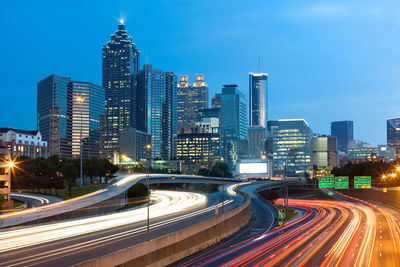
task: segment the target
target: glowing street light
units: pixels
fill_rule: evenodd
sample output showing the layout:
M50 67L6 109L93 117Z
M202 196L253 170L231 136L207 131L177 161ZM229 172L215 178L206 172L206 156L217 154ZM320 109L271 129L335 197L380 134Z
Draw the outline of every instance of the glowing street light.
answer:
M149 175L151 163L151 144L147 144L145 148L149 150L149 160L147 168L147 241L151 240L150 239L150 235L149 220L149 212L150 194L149 179Z

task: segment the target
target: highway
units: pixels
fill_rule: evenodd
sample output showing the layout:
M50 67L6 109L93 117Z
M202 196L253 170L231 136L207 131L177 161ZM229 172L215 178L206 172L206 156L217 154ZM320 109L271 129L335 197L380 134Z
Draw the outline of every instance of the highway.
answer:
M68 266L136 244L146 241L146 206L135 209L107 215L42 225L15 230L4 230L0 232L0 266L18 266L35 265L58 266ZM155 238L194 224L198 222L215 216L215 207L220 201L220 193L211 194L206 197L200 194L159 190L152 194L152 204L150 209L151 225L150 237ZM240 194L235 194L232 186L227 188L227 193L225 197L225 212L240 205L245 202L245 197Z
M45 195L41 195L28 193L20 193L12 192L11 194L11 198L16 200L20 200L21 201L26 202L28 207L35 207L53 204L59 202L63 201L63 199L55 197Z
M337 200L333 201L289 199L289 205L298 211L298 215L283 226L277 226L270 218L273 211L270 206L253 193L253 217L250 224L238 233L209 249L185 258L170 266L399 266L400 250L399 211L350 198L336 192L334 196ZM247 189L254 190L254 186Z

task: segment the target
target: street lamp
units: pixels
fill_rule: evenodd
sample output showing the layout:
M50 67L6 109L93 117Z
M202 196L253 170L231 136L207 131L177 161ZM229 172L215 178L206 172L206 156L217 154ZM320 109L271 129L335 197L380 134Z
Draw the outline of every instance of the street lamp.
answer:
M151 240L150 239L150 232L149 213L150 193L149 179L149 175L151 163L151 146L149 143L147 146L146 144L146 149L149 150L149 154L147 170L147 241Z
M80 187L82 190L83 184L83 172L82 155L83 155L82 150L82 146L83 142L82 138L83 122L83 113L82 104L84 100L84 98L80 96L78 96L74 99L79 103L80 107L80 112L81 110L80 119Z
M222 176L223 180L222 181L222 201L221 212L224 213L224 183L225 185L224 180L224 174L223 165L222 165L224 161L224 159L222 156L220 162L220 167L222 171Z

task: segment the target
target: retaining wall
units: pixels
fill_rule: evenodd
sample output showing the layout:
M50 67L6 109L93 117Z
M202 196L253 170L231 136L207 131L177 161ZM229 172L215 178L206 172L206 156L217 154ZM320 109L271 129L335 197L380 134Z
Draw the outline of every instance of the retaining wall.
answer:
M251 217L251 200L249 197L245 204L235 209L211 219L207 220L173 233L133 246L75 265L77 266L165 266L206 248L214 244L236 232L247 224Z

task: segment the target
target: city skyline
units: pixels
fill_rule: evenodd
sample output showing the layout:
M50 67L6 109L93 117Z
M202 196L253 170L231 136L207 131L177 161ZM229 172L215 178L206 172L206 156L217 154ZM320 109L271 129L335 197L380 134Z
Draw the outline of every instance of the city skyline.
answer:
M81 18L73 23L66 19L69 7L55 14L46 13L45 2L25 5L20 7L10 2L5 9L10 11L1 19L4 26L1 33L5 36L17 32L11 47L9 43L1 43L1 51L9 51L3 56L5 64L2 69L6 99L18 96L22 107L17 109L9 103L5 103L7 112L1 121L2 125L35 130L35 94L36 82L46 75L53 73L91 82L95 84L101 84L101 47L109 38L121 17L126 20L127 29L142 52L142 62L147 62L156 68L174 71L177 75L186 74L192 77L199 72L205 74L210 90L210 97L221 90L223 84L236 83L249 100L247 74L258 70L258 55L261 55L261 71L269 74L270 119L303 118L307 120L314 132L329 133L330 121L354 120L355 138L375 144L386 144L386 118L399 117L400 111L395 104L397 100L396 89L397 52L389 47L397 47L398 38L392 40L393 29L398 25L392 16L384 16L391 9L394 14L399 6L390 1L371 5L369 1L349 3L342 1L335 4L300 2L296 4L275 5L258 2L264 7L269 7L270 19L263 19L255 6L248 6L243 10L233 5L219 15L215 11L224 4L219 2L213 9L210 2L181 5L174 3L164 4L154 1L132 5L119 3L110 8L101 2L96 14ZM174 15L180 15L185 23L177 22L157 28L157 23L161 23ZM202 19L201 15L194 16L194 10L208 12L211 21L201 27L197 27ZM279 23L288 33L279 33L271 28L270 23ZM64 45L66 36L72 36L82 41L75 44ZM258 33L266 38L257 37L257 42L243 42L252 34ZM150 25L142 22L143 13L155 19ZM157 3L162 6L146 14L145 9ZM233 48L224 49L234 39L238 45ZM19 11L19 19L10 16L17 7ZM172 9L168 16L160 12L162 8ZM240 25L248 17L250 21L233 30L230 26ZM187 41L179 37L186 32L191 36ZM25 77L15 85L15 76ZM33 40L27 45L19 38ZM82 10L90 9L91 5L82 5ZM234 14L229 20L222 20L229 14ZM294 48L288 43L295 43L298 47ZM306 48L304 55L297 53ZM154 34L149 35L149 30L155 30ZM17 53L23 47L25 53ZM194 22L187 23L190 16ZM343 26L350 24L348 31ZM365 24L374 26L365 28ZM310 40L304 41L305 35ZM210 27L216 22L215 28ZM87 34L88 27L91 34Z

